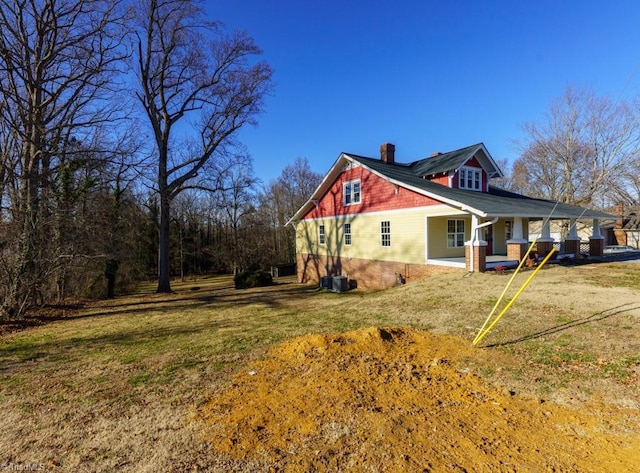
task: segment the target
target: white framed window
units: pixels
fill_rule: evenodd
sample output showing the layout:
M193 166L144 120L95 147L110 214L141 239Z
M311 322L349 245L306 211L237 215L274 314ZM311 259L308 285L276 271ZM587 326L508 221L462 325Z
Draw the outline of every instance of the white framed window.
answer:
M319 225L319 240L318 240L320 245L324 245L326 241L325 230L325 226L326 225L323 224Z
M458 248L464 246L465 232L465 221L460 219L452 219L447 221L447 248Z
M358 178L358 180L354 180L343 183L343 202L345 206L348 205L357 204L361 202L361 182Z
M391 245L391 240L390 221L382 221L381 224L381 246L386 247L390 247Z
M352 244L351 224L349 223L345 223L343 227L344 239L344 244L348 246Z
M459 172L459 188L478 191L482 191L482 170L478 168L466 167L462 167Z

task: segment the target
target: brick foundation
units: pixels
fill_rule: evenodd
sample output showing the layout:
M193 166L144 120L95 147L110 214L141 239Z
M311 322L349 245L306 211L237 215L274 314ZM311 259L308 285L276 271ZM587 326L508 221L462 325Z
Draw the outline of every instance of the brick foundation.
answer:
M565 239L565 253L567 254L571 254L575 255L575 257L577 260L580 256L580 240L574 239Z
M595 238L590 238L589 243L589 255L593 257L602 257L604 253L603 254L604 244L604 237L597 237Z
M552 251L553 247L553 240L538 240L536 244L537 252L539 256L540 260L544 258ZM553 255L552 259L556 257L554 256Z
M460 269L440 266L430 265L409 264L393 262L365 260L352 258L340 258L321 255L298 254L297 261L297 278L299 283L318 284L323 276L332 276L343 275L347 276L349 287L376 290L388 288L400 284L417 280L436 274L448 272L460 272Z
M467 271L482 272L486 272L486 244L482 245L474 245L473 248L474 253L473 264L473 268L471 268L471 263L470 252L472 247L468 243L465 247L465 266Z
M507 242L507 259L521 261L525 255L527 250L528 246L526 242Z

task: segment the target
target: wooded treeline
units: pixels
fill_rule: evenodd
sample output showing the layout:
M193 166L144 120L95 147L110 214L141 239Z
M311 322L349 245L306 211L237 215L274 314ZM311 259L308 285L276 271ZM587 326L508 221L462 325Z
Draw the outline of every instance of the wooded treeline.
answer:
M293 229L283 228L293 209L302 204L319 180L302 158L273 182L263 183L253 173L251 161L235 137L243 126L256 124L271 89L272 68L260 59L261 50L245 32L228 30L207 18L203 3L191 0L0 0L0 316L18 318L34 307L68 298L110 296L136 281L157 277L159 291L170 291L170 278L263 267L294 260Z

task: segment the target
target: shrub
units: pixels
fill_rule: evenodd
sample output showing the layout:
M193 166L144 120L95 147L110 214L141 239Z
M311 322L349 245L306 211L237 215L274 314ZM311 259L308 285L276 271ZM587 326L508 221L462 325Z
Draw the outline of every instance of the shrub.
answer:
M260 287L273 285L273 279L270 272L262 270L255 271L244 271L237 274L234 278L235 289L243 289L255 287Z

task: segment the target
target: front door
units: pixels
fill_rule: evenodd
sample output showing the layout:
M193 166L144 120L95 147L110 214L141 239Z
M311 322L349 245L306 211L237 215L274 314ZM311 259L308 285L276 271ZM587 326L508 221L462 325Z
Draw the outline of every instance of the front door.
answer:
M493 238L492 225L487 225L489 226L484 227L484 235L483 239L487 242L486 252L486 256L490 256L493 255Z

